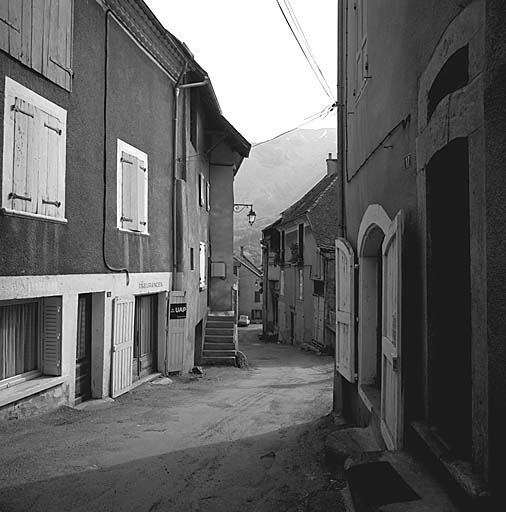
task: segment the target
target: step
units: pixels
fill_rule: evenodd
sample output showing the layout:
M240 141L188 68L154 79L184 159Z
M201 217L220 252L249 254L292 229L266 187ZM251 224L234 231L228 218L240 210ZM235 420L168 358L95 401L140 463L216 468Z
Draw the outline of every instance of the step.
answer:
M204 358L214 358L231 357L235 357L236 353L235 349L221 350L206 350L204 347L203 354Z
M235 347L234 343L221 343L213 342L211 343L204 343L204 351L207 350L234 350L235 352Z
M235 316L220 316L208 315L207 320L207 322L217 322L230 324L235 322Z
M223 357L219 358L209 357L203 357L202 360L202 365L226 366L236 366L236 357L234 356L232 357Z
M234 323L234 322L225 321L221 321L209 320L209 317L206 324L206 328L220 328L233 329L235 324Z
M234 331L233 327L231 328L217 328L206 326L206 327L205 331L206 335L211 335L228 336L232 336L234 335Z
M204 342L212 342L223 343L232 342L233 344L234 338L234 337L230 335L229 336L211 335L207 335L207 332L204 337Z

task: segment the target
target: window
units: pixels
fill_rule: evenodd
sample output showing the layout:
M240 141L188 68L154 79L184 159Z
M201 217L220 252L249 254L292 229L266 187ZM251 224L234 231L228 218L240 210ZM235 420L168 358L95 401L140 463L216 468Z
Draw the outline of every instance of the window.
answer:
M367 0L356 0L354 5L355 13L355 33L356 37L355 46L356 44L355 81L354 94L358 100L369 74L369 67L367 47Z
M194 271L194 249L192 248L190 248L190 270Z
M283 264L284 264L285 260L285 230L281 231L281 246L280 263Z
M251 312L251 320L254 321L262 320L262 310L260 309L252 309Z
M0 302L0 389L34 378L42 374L51 375L61 375L61 297L48 297L50 298L18 301Z
M254 302L257 303L261 302L261 295L260 291L255 291L254 294Z
M50 80L69 91L71 90L72 68L72 26L73 0L1 0L0 5L0 50L4 51L27 66L40 73Z
M148 234L148 158L146 154L132 146L118 139L117 153L117 227L120 229L133 232Z
M5 87L4 144L2 184L2 208L5 213L14 212L24 215L52 219L65 222L65 158L66 136L66 111L7 77Z
M200 242L200 265L199 269L200 273L200 280L199 285L200 289L205 289L207 286L207 246L205 242Z

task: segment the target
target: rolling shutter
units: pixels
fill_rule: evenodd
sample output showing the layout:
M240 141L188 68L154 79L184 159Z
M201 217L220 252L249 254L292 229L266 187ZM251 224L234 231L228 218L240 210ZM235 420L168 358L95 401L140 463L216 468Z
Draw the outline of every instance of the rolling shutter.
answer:
M49 297L44 299L43 303L42 348L42 374L49 375L57 376L61 375L62 325L62 302L61 297Z
M132 382L133 338L134 340L134 321L135 299L132 295L128 297L116 297L114 300L114 316L112 353L111 384L111 396L114 398L126 392L130 389Z
M336 241L335 250L336 248L336 369L344 378L350 382L355 382L356 377L355 370L355 318L354 295L354 275L355 271L354 262L354 253L352 248L347 240L341 238Z

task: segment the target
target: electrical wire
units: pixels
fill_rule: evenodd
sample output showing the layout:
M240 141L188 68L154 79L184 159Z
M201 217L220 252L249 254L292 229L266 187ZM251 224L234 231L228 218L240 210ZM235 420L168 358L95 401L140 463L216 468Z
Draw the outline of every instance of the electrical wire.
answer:
M277 139L302 127L314 121L319 118L322 119L326 118L337 106L337 102L334 102L333 104L326 107L320 111L304 119L304 121L298 125L275 136L266 140L253 144L252 143L252 148L254 148Z
M288 7L286 2L289 0L283 0L287 11L292 21L293 22L291 24L279 0L275 0L290 30L310 67L325 93L330 99L335 100L334 95L316 61L303 32L296 18L292 6ZM300 31L301 36L305 42L303 45L292 24L293 23L299 33ZM304 45L308 48L304 49Z
M293 8L289 0L283 0L287 8L289 14L294 23L296 28L301 36L304 43L306 47L310 57L313 63L321 77L325 85L328 92L330 92L330 97L334 99L336 98L332 89L329 85L321 69L316 60L316 58L311 48L303 30L300 24Z

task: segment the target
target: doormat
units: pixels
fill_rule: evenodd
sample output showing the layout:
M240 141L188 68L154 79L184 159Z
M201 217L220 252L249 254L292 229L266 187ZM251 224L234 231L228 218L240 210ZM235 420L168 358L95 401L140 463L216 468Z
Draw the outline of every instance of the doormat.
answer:
M410 487L393 467L390 463L383 461L374 462L356 465L349 468L346 473L350 488L355 501L362 506L359 510L372 510L377 506L421 499L419 495Z

